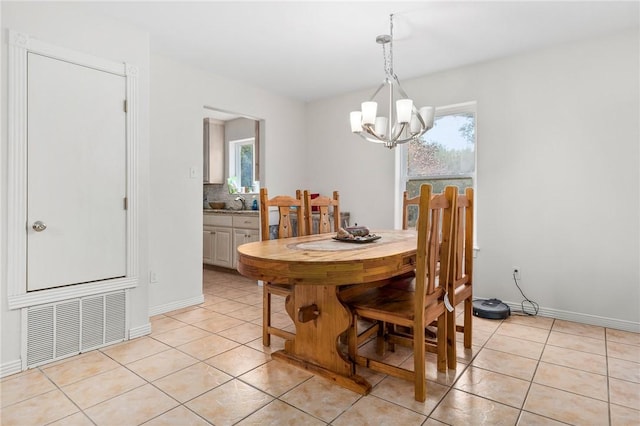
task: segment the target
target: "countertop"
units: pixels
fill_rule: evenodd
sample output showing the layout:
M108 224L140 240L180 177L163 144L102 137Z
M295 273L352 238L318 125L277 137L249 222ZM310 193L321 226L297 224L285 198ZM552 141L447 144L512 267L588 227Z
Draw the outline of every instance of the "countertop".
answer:
M256 210L242 210L220 209L203 209L203 213L206 214L222 214L243 215L258 216L260 211Z

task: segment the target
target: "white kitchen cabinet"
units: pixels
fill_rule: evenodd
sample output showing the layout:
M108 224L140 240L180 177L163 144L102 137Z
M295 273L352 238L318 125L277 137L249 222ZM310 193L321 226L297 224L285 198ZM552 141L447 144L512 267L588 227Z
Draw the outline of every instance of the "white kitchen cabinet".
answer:
M242 244L259 240L259 218L257 214L238 214L228 213L211 214L205 213L203 221L204 225L203 236L203 263L229 268L236 268L237 260L237 247Z
M233 254L231 250L231 243L233 239L233 228L206 226L205 225L203 233L202 262L211 265L221 266L227 268L233 268Z
M203 263L224 267L231 268L233 267L233 254L231 250L233 234L231 227L213 227L205 226L203 233Z
M203 218L203 263L215 265L229 268L233 268L233 256L232 249L233 233L232 228L233 222L231 216L222 214L205 214Z
M233 250L233 267L237 269L237 249L240 245L251 242L259 241L260 237L259 232L259 216L255 215L236 215L238 216L233 216L232 223L234 231Z
M232 228L214 227L211 232L212 234L212 264L218 266L233 268L233 254L231 249L232 245Z
M213 252L212 235L210 230L205 227L203 231L203 263L208 264L212 264L213 260Z
M259 241L259 231L256 229L238 229L234 228L234 243L233 252L234 258L233 265L237 270L237 257L238 259L237 251L238 247L243 244L256 241Z

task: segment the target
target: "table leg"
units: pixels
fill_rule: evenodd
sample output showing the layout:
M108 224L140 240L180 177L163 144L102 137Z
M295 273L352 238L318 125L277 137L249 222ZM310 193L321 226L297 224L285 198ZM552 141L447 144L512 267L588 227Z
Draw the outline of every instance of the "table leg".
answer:
M336 286L295 285L294 290L294 306L292 318L296 328L295 340L286 342L285 350L272 353L273 357L283 360L335 381L342 386L362 394L367 394L372 387L363 377L352 374L353 364L339 348L339 336L350 327L351 317L349 311L338 299ZM308 315L302 315L306 318L299 318L298 313L311 305L317 305L317 316L313 319L308 320Z

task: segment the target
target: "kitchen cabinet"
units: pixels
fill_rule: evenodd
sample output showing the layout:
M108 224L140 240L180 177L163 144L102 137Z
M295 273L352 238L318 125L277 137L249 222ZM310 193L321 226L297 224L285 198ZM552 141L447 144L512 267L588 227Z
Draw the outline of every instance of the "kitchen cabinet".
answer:
M237 249L240 245L251 242L259 241L260 237L259 232L259 216L233 216L233 227L234 231L233 240L233 267L237 269Z
M203 263L208 264L212 264L213 260L213 253L212 234L210 230L206 226L203 232Z
M231 216L222 214L205 214L203 218L203 263L230 268L233 267L232 241L233 237L232 224L232 220Z
M203 263L229 268L236 268L237 247L242 244L259 240L259 217L257 213L230 213L205 213L203 219Z
M232 238L232 228L214 227L211 232L212 234L212 242L211 240L213 250L212 257L212 264L215 265L230 268L234 267L233 262L233 254L231 250Z
M225 126L223 122L210 118L204 118L203 131L204 164L203 165L203 182L207 184L223 184L225 180L224 177L224 146Z
M232 228L222 227L211 227L205 226L203 233L203 263L230 268L233 268L233 254L231 250L231 245L233 236L232 232Z

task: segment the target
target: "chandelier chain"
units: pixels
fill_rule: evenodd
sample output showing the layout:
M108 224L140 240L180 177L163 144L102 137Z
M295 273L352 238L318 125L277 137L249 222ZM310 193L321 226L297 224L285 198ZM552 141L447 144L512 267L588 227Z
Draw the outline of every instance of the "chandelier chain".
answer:
M389 42L382 45L383 49L384 66L385 74L388 76L393 76L393 15L390 15L390 29ZM387 43L389 48L387 52Z
M391 47L387 53L387 45L383 43L383 49L384 67L385 75L387 76L391 76L393 72L393 67L391 57Z

